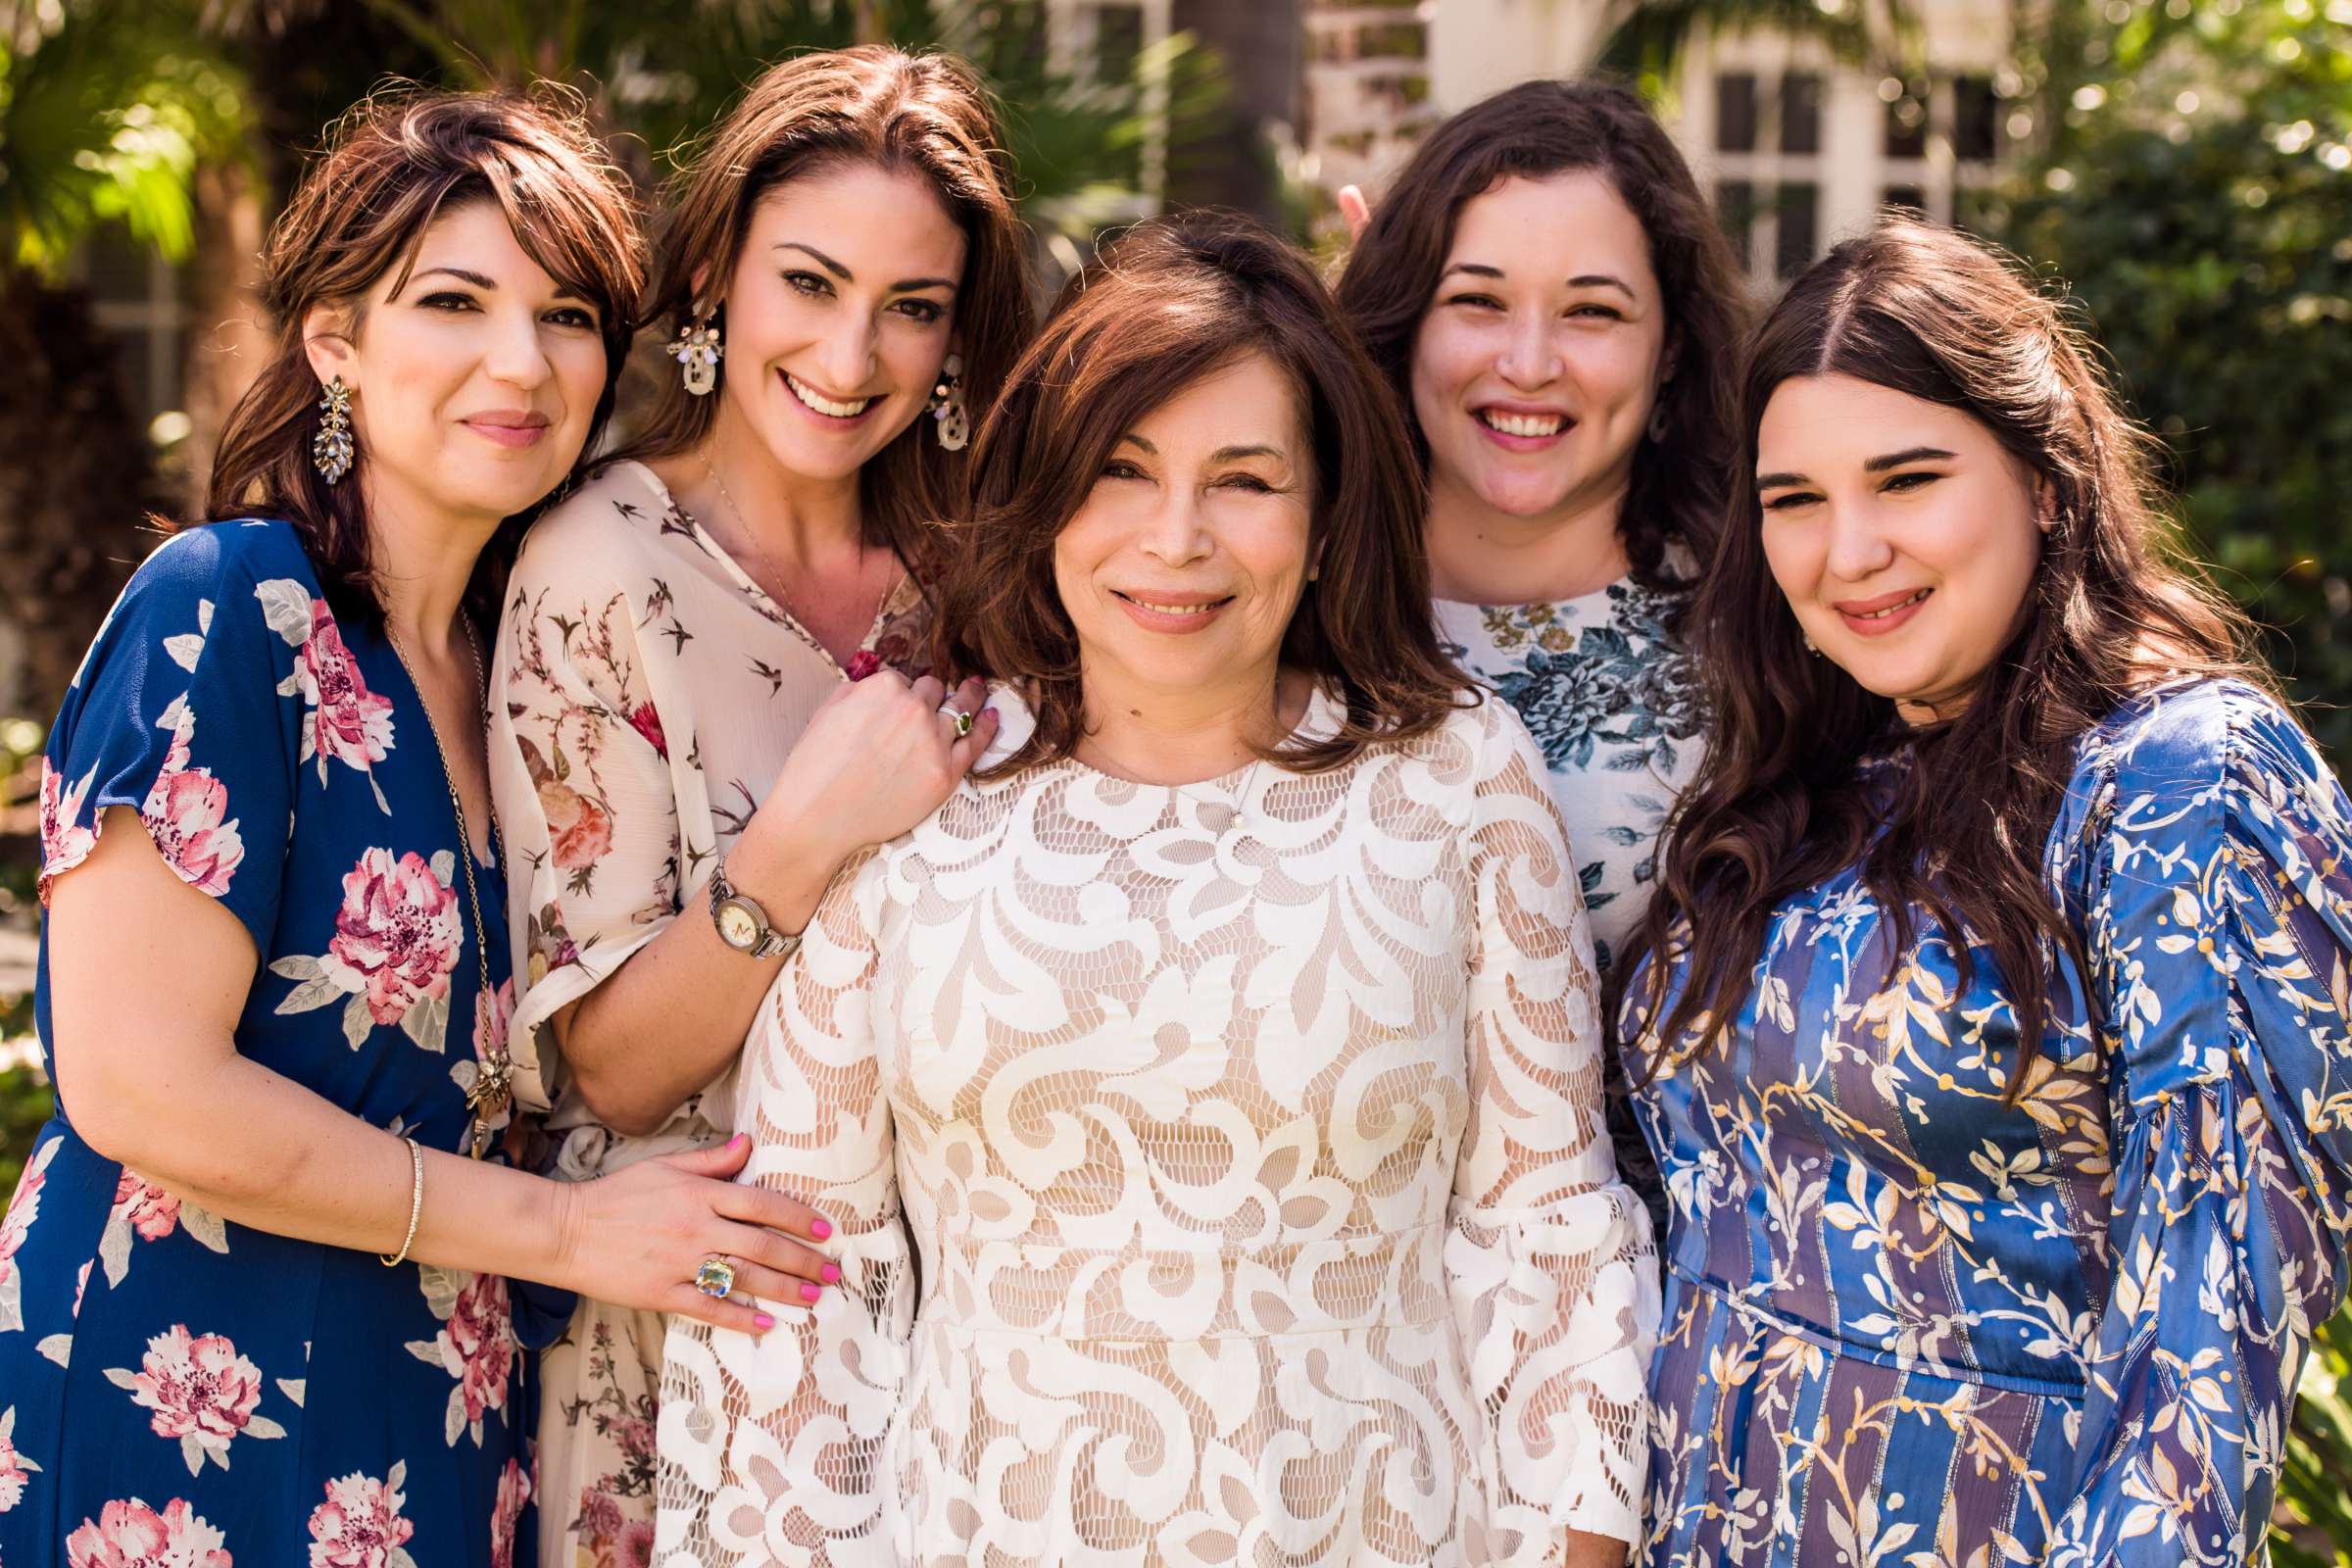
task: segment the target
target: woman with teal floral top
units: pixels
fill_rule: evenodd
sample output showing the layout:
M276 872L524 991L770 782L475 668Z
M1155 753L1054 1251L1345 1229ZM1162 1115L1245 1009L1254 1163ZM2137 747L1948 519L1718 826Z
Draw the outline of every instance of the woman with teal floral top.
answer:
M1672 1199L1665 1333L1653 1362L1648 1563L1670 1565L2239 1564L2261 1560L2296 1378L2313 1331L2342 1300L2352 1188L2352 801L2246 653L2243 617L2156 556L2146 449L2055 308L1995 258L1951 231L1893 219L1834 251L1794 285L1762 329L1743 387L1741 502L1690 619L1708 689L1710 765L1672 820L1656 896L1628 965L1624 1037Z
M1542 749L1579 870L1603 976L1646 906L1657 828L1699 762L1698 684L1676 626L1719 520L1730 439L1730 378L1742 318L1742 285L1710 208L1667 133L1631 90L1601 82L1533 81L1462 111L1430 134L1368 220L1352 190L1342 197L1358 235L1339 299L1406 406L1429 487L1428 553L1440 634L1460 666L1514 706ZM1619 1169L1664 1219L1655 1170L1619 1094L1610 1097Z

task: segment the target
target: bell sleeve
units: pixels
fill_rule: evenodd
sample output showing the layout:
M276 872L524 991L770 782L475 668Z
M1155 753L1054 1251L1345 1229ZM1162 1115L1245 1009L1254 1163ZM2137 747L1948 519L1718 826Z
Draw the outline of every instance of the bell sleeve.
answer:
M1526 1564L1558 1561L1568 1530L1638 1541L1647 1451L1645 1376L1659 1322L1658 1273L1645 1206L1618 1178L1605 1122L1601 1035L1592 947L1574 863L1533 741L1504 706L1490 700L1468 840L1475 903L1465 1043L1470 1111L1455 1169L1446 1262L1457 1333L1494 1447L1492 1517L1509 1546L1496 1560Z

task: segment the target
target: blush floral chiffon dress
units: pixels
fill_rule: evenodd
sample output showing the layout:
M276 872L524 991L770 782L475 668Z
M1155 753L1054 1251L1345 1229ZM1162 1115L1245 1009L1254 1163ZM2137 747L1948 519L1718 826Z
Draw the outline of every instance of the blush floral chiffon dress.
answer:
M2292 1393L2312 1333L2342 1301L2352 1206L2352 803L2301 729L2268 696L2233 682L2180 684L2130 703L2082 739L2042 864L2084 961L2061 963L2040 1051L2014 1102L2002 1097L2019 1047L2011 996L1984 947L1931 927L1907 952L1854 869L1790 898L1773 917L1750 997L1717 1041L1672 1041L1638 1104L1665 1170L1672 1208L1664 1335L1653 1366L1648 1563L1803 1568L2239 1564L2262 1559ZM1640 1060L1659 1053L1636 986L1626 1031ZM1875 764L1888 780L1911 763L1900 752Z
M0 1228L0 1563L19 1568L172 1564L174 1568L508 1568L532 1559L532 1405L526 1348L555 1334L569 1298L501 1280L256 1231L181 1201L85 1144L67 1102L38 1136ZM259 959L234 1039L239 1053L367 1121L447 1152L463 1149L479 1057L502 1041L511 1001L499 867L475 864L489 952L479 956L459 855L467 854L425 709L381 631L337 620L292 527L254 519L204 525L171 538L140 567L108 618L63 705L43 762L42 890L89 856L110 806L133 809L170 868L246 926ZM52 1040L46 946L35 1005L41 1041Z

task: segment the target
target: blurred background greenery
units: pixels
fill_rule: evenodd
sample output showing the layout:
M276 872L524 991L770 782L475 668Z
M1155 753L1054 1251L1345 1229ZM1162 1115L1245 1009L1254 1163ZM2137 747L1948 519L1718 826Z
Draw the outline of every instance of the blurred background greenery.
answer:
M112 596L150 542L138 519L200 492L206 452L258 352L252 263L270 213L327 121L388 75L452 86L549 77L572 84L631 173L651 191L760 65L795 49L874 40L956 49L977 63L1001 96L1044 276L1074 269L1102 228L1171 204L1206 200L1252 210L1334 252L1333 188L1381 175L1445 110L1528 73L1606 67L1637 78L1679 127L1766 290L1820 249L1825 125L1853 125L1837 82L1876 83L1888 172L1885 193L1998 238L2075 293L2137 413L2163 437L2181 520L2179 541L2269 626L2273 656L2338 766L2352 755L2352 559L2342 519L2352 473L2352 0L0 0L0 1192L10 1191L50 1097L28 1036L41 728ZM2319 1337L2281 1478L2277 1561L2352 1568L2352 1331L2341 1316Z

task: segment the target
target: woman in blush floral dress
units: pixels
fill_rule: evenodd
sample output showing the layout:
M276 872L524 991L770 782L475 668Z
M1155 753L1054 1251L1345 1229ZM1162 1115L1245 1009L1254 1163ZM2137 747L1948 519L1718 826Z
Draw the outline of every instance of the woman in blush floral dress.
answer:
M1338 288L1342 305L1406 404L1430 491L1427 542L1440 634L1463 668L1512 704L1537 739L1575 853L1603 976L1646 906L1657 829L1700 760L1698 683L1677 627L1719 521L1731 444L1731 382L1743 317L1743 286L1712 212L1671 139L1635 93L1603 82L1530 81L1456 114L1424 140L1368 220L1351 190L1342 197L1360 232ZM1664 1193L1624 1100L1613 1054L1611 1123L1621 1166L1662 1222Z
M681 363L639 444L535 524L514 572L501 638L492 776L517 876L511 930L524 968L513 1037L522 1102L551 1110L557 1176L581 1181L722 1136L723 1082L783 952L842 860L929 813L995 732L976 682L952 697L924 675L931 529L960 495L963 430L1002 380L1029 326L1020 236L999 134L975 78L953 59L875 48L802 55L756 80L683 179L665 225L654 313L678 330ZM654 1405L664 1330L661 1315L591 1297L545 1359L541 1460L548 1568L642 1561L653 1524Z
M1711 699L1710 767L1675 816L1627 1005L1641 1111L1673 1194L1666 1329L1654 1364L1649 1563L1667 1565L2245 1564L2264 1560L2276 1479L2309 1335L2342 1300L2352 1166L2352 802L2244 652L2243 618L2160 557L2146 448L2055 307L1996 258L1952 231L1891 219L1806 272L1764 326L1744 384L1741 505L1691 618Z
M0 1559L13 1568L199 1565L203 1568L511 1568L533 1552L530 1348L551 1339L576 1289L757 1325L753 1308L699 1297L688 1284L702 1253L724 1249L819 1278L821 1261L774 1233L813 1219L801 1207L725 1182L743 1149L652 1164L586 1192L484 1159L504 1128L508 948L482 748L483 667L473 621L498 602L493 544L562 483L610 407L640 286L640 244L624 184L581 122L552 99L436 95L383 100L355 113L279 220L265 261L277 348L229 421L215 465L209 522L180 529L139 567L93 644L52 728L42 781L44 934L35 1016L60 1098L0 1225Z
M1646 1214L1616 1177L1602 1121L1596 983L1580 895L1539 754L1507 706L1475 699L1437 647L1416 552L1420 489L1392 399L1301 257L1258 228L1202 216L1137 227L1071 286L980 434L974 514L941 609L949 663L1004 672L1004 732L988 764L929 819L846 870L760 1013L733 1094L760 1184L808 1195L836 1221L843 1284L763 1339L672 1326L660 1427L663 1566L1302 1562L1349 1565L1621 1564L1636 1534L1644 1446L1641 1380L1657 1305Z

